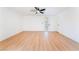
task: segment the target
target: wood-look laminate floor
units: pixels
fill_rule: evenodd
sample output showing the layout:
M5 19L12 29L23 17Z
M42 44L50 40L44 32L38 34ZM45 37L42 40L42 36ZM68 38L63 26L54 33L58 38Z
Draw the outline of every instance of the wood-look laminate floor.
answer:
M0 50L7 51L74 51L75 49L75 51L79 50L79 43L76 42L62 35L57 32L48 32L48 36L49 37L45 36L44 32L22 32L18 34L11 37L6 40L0 42Z

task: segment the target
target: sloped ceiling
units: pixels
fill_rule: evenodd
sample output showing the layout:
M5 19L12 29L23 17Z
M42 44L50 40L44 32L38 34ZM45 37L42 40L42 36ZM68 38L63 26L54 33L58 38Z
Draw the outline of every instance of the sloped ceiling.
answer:
M27 16L31 15L35 15L35 13L31 11L35 8L33 7L9 7L7 8L22 15ZM44 15L53 16L51 15L56 15L62 12L66 9L68 8L66 7L39 7L42 8L46 8ZM39 15L41 15L40 13Z

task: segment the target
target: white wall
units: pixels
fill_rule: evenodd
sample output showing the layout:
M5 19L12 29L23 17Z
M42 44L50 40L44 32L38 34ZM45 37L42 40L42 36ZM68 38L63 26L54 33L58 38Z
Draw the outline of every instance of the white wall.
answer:
M58 15L59 18L58 23L59 24L58 31L68 37L78 42L79 42L79 8L68 8L68 9Z
M20 32L21 30L21 22L22 18L16 13L9 10L7 9L9 8L0 8L0 40L6 39L7 38L15 34Z
M45 17L43 16L25 16L22 24L23 24L23 28L22 26L23 30L24 31L44 31L44 26L43 22L45 21Z
M56 29L57 25L56 26L57 22L56 24L57 20L57 17L53 16L46 16L48 17L44 16L25 16L22 24L23 24L23 28L22 26L24 32L25 31L45 31L45 23L46 19L50 20L48 21L49 25L49 30L47 31L56 31L57 27Z

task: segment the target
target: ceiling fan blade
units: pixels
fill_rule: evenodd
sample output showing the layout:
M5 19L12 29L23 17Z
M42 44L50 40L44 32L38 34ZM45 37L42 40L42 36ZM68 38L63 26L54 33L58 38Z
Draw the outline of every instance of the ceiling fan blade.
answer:
M46 9L42 9L39 11L44 11Z
M40 11L41 14L43 14L45 13Z
M39 10L39 8L37 7L33 7L37 10Z

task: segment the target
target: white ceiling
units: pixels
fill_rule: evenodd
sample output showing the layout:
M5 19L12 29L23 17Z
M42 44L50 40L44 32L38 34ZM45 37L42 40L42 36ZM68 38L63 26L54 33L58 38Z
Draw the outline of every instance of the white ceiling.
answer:
M33 7L10 7L7 9L9 9L22 15L27 16L31 15L35 15L35 13L31 11L35 8ZM62 11L68 8L66 7L39 7L42 8L46 8L44 15L48 15L48 16L52 15L56 15L62 12L64 12ZM39 15L41 15L40 13Z

